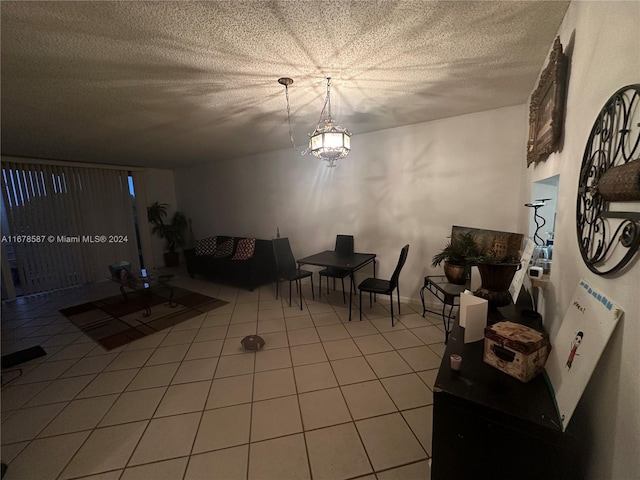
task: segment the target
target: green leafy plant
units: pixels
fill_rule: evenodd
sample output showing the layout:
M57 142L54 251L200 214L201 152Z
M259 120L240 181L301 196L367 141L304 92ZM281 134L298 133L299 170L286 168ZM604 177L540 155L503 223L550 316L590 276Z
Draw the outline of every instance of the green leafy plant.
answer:
M157 235L161 238L166 240L166 249L170 252L176 252L176 250L183 247L185 243L185 238L188 221L184 213L176 211L171 219L170 223L165 223L164 220L167 216L167 209L169 205L165 203L155 202L147 208L148 221L153 225L152 233Z
M461 233L449 238L452 238L439 253L433 256L432 261L432 267L439 266L443 261L453 265L464 266L472 264L473 260L481 256L482 252L476 242L472 233Z

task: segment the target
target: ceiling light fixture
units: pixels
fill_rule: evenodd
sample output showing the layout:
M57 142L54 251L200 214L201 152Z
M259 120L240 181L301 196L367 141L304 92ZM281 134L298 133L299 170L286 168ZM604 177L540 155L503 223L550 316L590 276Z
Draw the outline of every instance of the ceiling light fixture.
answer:
M335 167L337 160L346 157L349 153L351 148L350 143L351 133L345 128L334 124L334 121L331 114L331 107L330 90L331 78L328 76L325 102L321 112L319 120L314 132L310 134L309 145L307 149L301 153L304 155L310 153L318 158L327 162L328 167ZM290 115L290 111L288 91L288 86L292 84L293 80L286 77L278 79L279 83L285 87L285 93L287 104L287 116L289 127L290 140L293 147L296 148L293 138Z

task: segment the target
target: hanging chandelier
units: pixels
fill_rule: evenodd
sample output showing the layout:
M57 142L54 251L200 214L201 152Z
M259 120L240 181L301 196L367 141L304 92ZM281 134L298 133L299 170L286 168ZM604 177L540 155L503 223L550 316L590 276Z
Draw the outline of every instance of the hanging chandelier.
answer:
M337 160L346 157L349 153L351 148L350 143L351 133L345 128L335 124L331 114L331 107L330 90L331 78L328 76L325 102L321 112L318 123L313 133L309 134L310 138L308 148L302 154L310 153L316 157L327 162L328 167L335 167ZM285 77L278 80L279 83L285 86L285 93L287 104L287 115L289 126L290 139L293 147L295 147L291 125L289 100L288 93L288 86L292 84L293 80Z

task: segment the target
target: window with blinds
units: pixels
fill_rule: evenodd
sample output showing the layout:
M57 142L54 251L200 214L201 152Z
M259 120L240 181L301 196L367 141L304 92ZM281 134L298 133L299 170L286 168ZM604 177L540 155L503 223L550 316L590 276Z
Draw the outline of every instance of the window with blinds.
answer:
M7 280L5 260L10 265L13 281L21 285L23 294L42 292L97 281L108 277L108 265L124 259L139 268L138 246L134 222L134 205L129 186L128 172L124 170L90 167L2 161L2 231L3 281Z

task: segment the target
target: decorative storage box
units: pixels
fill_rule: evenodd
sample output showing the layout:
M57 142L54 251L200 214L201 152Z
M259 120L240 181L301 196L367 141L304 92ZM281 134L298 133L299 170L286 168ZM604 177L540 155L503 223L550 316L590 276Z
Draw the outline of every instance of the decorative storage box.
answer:
M507 321L502 321L485 328L484 362L523 382L527 382L542 371L550 350L549 335L523 325Z

